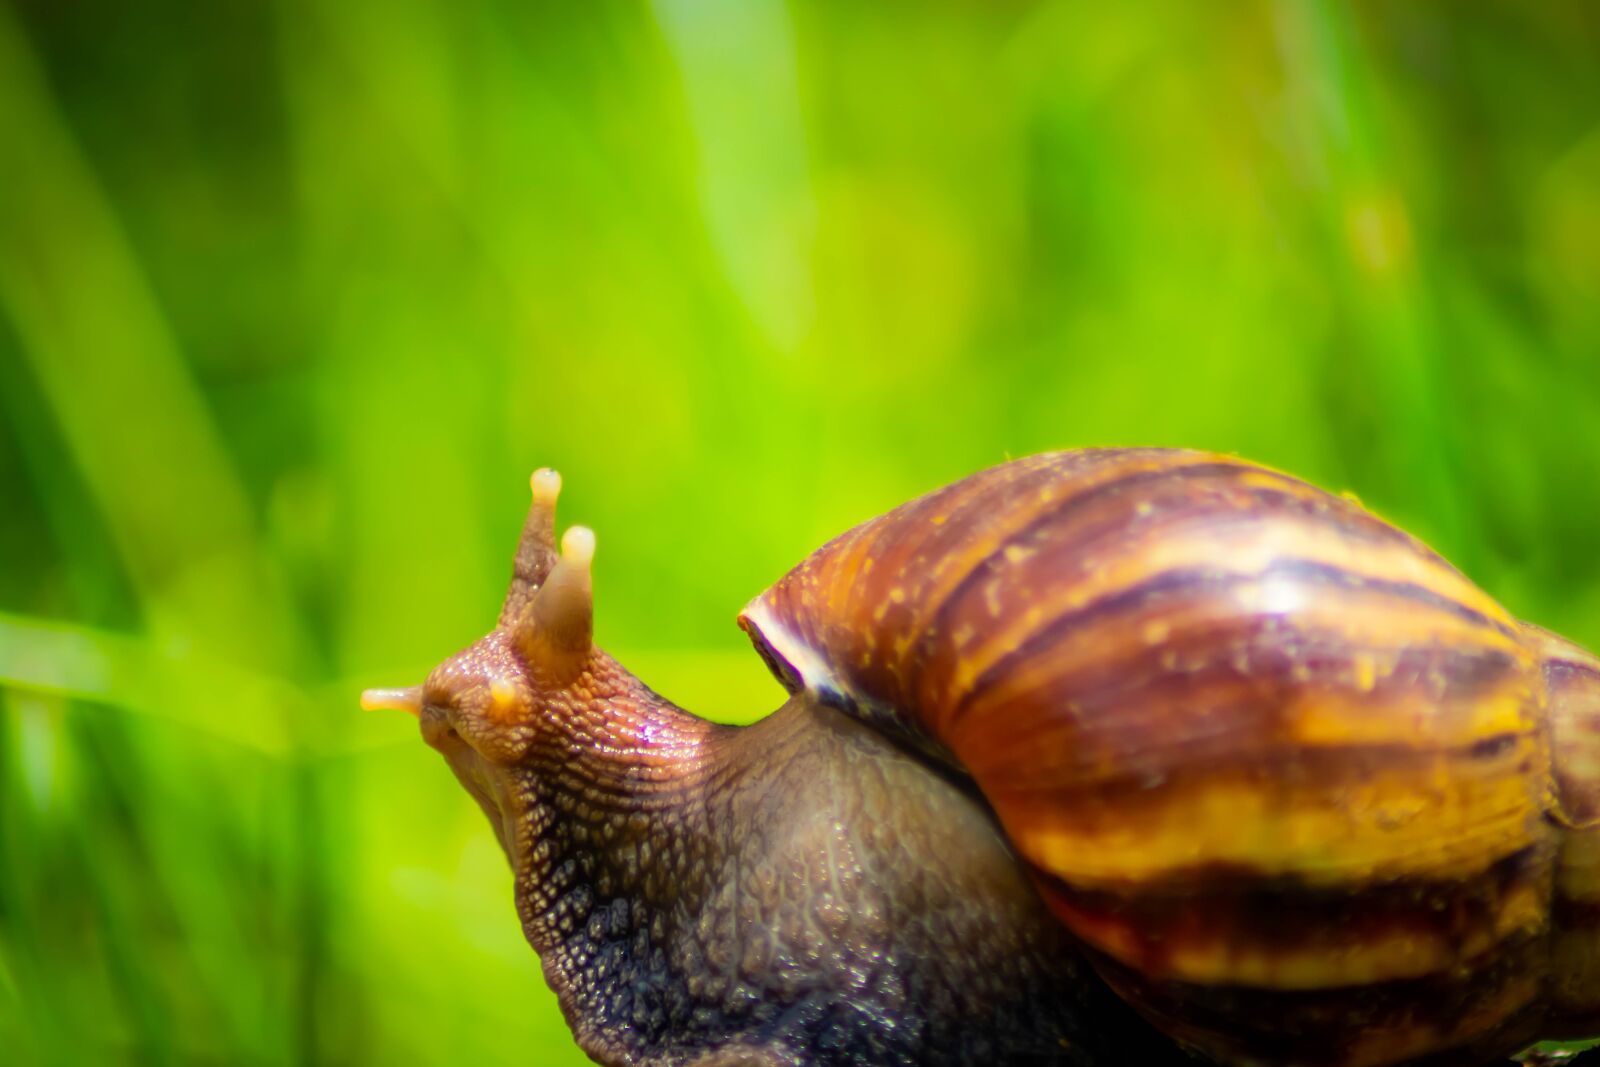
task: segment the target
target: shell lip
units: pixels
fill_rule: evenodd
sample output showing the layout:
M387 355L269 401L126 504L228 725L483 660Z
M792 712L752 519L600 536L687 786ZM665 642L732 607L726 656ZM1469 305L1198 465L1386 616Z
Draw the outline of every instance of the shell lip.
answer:
M792 696L804 692L822 704L840 710L966 781L968 777L952 753L893 705L841 684L825 657L775 617L765 593L748 604L737 620L770 670Z
M791 695L806 689L815 688L814 679L801 665L816 658L813 653L794 638L791 632L771 617L769 606L761 596L747 605L737 618L738 625L744 630L767 667Z

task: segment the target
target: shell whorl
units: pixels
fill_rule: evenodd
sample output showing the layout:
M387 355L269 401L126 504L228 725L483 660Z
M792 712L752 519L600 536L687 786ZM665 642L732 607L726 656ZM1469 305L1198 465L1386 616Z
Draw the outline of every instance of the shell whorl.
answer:
M739 619L785 686L811 689L958 766L976 782L1059 916L1090 946L1103 974L1171 1032L1233 1062L1399 1063L1441 1050L1511 1049L1533 1037L1546 981L1552 877L1558 851L1541 651L1522 625L1429 548L1347 500L1236 457L1172 450L1095 450L1034 456L993 468L914 500L829 542L750 604Z

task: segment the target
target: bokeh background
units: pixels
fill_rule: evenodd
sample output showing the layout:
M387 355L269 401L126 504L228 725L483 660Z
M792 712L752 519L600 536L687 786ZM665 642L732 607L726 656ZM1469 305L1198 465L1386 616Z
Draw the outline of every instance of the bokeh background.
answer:
M406 720L356 711L362 685L408 683L492 624L535 465L564 471L563 516L597 528L598 640L683 705L732 721L762 714L780 697L731 621L742 603L833 532L973 469L1039 449L1110 443L1182 444L1241 452L1359 497L1432 542L1520 614L1600 646L1600 14L1592 3L888 3L662 0L654 2L7 0L0 4L0 1046L8 1063L579 1063L516 924L504 862L481 816Z

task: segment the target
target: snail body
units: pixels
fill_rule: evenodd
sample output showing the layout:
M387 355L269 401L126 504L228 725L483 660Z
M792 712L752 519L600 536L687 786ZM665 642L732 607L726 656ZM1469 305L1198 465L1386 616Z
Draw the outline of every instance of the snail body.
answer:
M1222 1064L1488 1064L1540 1038L1600 1032L1600 662L1573 644L1515 619L1430 549L1346 499L1237 458L1174 450L1093 450L1032 456L981 472L865 522L823 546L751 603L738 619L792 698L771 717L743 730L709 724L664 701L590 644L589 535L572 531L556 555L551 475L535 475L535 499L500 626L412 690L370 695L370 703L407 705L495 824L517 877L518 910L582 1045L605 1063L1183 1063L1189 1050Z

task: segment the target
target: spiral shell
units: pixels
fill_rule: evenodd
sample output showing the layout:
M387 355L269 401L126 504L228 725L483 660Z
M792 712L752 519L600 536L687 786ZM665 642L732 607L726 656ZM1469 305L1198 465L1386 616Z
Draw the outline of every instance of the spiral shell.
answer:
M1038 455L981 472L854 528L817 551L748 606L739 620L786 687L809 690L958 768L976 783L1057 914L1088 947L1102 974L1169 1033L1231 1063L1471 1062L1525 1045L1552 1016L1570 1031L1591 1024L1600 1000L1600 850L1593 829L1600 816L1600 669L1584 651L1520 623L1425 545L1343 498L1235 457L1171 450L1099 450Z

